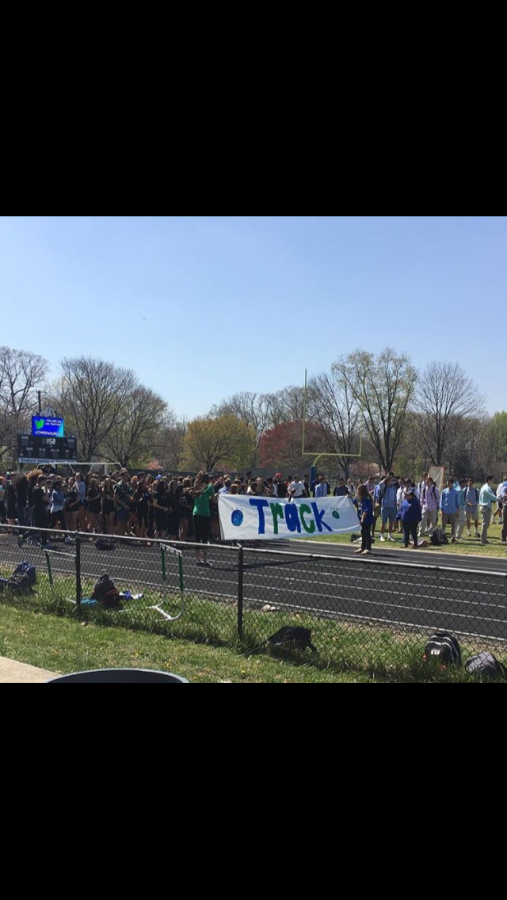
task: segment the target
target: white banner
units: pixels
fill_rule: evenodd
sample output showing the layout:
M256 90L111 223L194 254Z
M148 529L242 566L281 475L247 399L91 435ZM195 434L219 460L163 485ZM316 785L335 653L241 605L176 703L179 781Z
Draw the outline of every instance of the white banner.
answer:
M277 498L243 495L219 494L219 514L222 539L236 541L285 539L321 537L326 535L359 532L360 526L356 507L349 497L309 498L301 498L291 503Z

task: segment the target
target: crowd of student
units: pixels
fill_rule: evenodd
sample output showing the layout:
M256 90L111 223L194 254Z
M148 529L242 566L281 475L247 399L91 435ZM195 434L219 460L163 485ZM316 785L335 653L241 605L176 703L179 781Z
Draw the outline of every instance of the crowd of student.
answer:
M417 550L419 539L426 535L431 539L437 530L440 516L444 534L449 524L451 543L458 543L462 540L465 528L470 538L474 527L474 535L485 545L489 544L488 532L493 519L497 517L502 526L502 542L507 544L507 475L494 491L493 486L495 480L493 475L488 476L482 488L476 488L474 478L459 479L451 477L441 492L432 478L426 472L418 485L409 479L397 478L392 472L383 478L370 479L358 488L358 511L362 527L362 545L358 553L365 554L370 552L377 521L381 519L380 542L394 541L393 533L400 528L403 532L405 549L412 545ZM493 505L498 505L494 513Z
M272 496L293 501L304 497L349 496L357 506L362 537L360 553L369 554L375 536L377 521L381 520L380 541L394 541L393 533L399 530L403 532L405 547L418 546L418 538L435 534L440 514L444 530L449 523L452 543L461 541L466 526L470 538L471 528L484 545L488 543L488 532L493 516L493 504L499 504L494 516L501 517L503 507L507 508L507 474L495 492L492 486L495 479L490 475L481 489L476 488L474 479L450 479L441 494L432 478L426 473L418 484L409 479L398 478L392 473L357 483L340 478L333 491L323 472L310 485L308 477L274 475L268 479L227 475L213 478L201 471L195 478L145 475L130 475L126 468L116 474L100 477L78 473L66 478L50 472L37 469L27 473L8 473L0 477L0 522L13 526L59 529L113 535L132 535L142 538L165 538L175 541L191 540L203 546L220 538L217 497L221 493ZM507 512L503 518L502 541L507 543ZM208 565L204 547L198 554L198 562Z

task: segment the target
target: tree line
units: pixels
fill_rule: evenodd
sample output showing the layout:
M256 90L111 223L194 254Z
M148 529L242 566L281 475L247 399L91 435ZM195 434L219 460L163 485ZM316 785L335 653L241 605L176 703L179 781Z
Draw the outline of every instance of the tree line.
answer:
M408 356L387 348L376 355L359 349L338 359L328 371L311 377L306 388L291 385L273 393L239 392L213 406L207 414L188 421L178 419L164 398L140 383L133 371L93 357L63 358L57 380L48 383L49 363L41 357L26 351L0 347L0 463L15 456L18 431L29 427L31 415L37 411L37 391L43 391L44 403L66 419L66 432L77 435L80 458L87 461L102 460L130 467L143 467L157 459L166 470L223 469L239 471L255 467L290 468L301 471L312 463L312 456L322 455L320 466L358 475L368 463L388 472L392 467L408 474L420 474L429 464L444 465L460 475L471 473L479 475L505 465L507 458L507 412L484 413L485 401L459 364L434 362L418 373Z

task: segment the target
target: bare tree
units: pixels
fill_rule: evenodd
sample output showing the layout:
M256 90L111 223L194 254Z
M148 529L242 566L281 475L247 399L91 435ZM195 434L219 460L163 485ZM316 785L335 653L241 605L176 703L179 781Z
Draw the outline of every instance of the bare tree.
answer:
M456 441L458 435L462 444L467 421L480 414L485 402L472 382L458 364L433 362L420 376L413 406L417 415L414 421L424 454L436 465L444 465L451 458L455 458L457 450Z
M177 421L171 413L159 429L153 446L153 454L160 462L165 470L173 472L177 471L181 468L185 445L185 438L187 427L186 421L182 420Z
M288 386L275 393L263 395L263 399L266 406L266 426L271 429L283 423L302 422L304 414L305 399L304 388L297 386Z
M161 397L149 389L138 385L126 396L118 419L103 440L103 451L105 457L113 462L119 462L122 467L127 467L133 465L141 465L152 456L158 433L167 415L167 404Z
M61 364L62 376L55 388L54 403L67 420L67 428L77 436L79 453L85 460L90 461L102 451L109 436L122 422L128 399L138 387L134 373L130 370L120 368L108 362L88 357L82 357L73 359L64 359Z
M0 445L13 448L18 430L27 423L29 414L37 410L36 390L42 387L47 376L49 365L47 361L40 356L27 351L15 350L4 346L0 348Z
M267 406L265 395L252 392L242 392L233 395L211 409L211 414L215 416L232 414L255 428L256 433L262 434L269 422L269 412Z
M350 456L359 452L361 417L361 410L349 383L335 369L330 375L324 373L311 379L308 390L308 419L320 429L321 446L317 450L325 449L334 454L343 454L340 463L345 473L345 477L349 478Z
M332 368L335 375L350 391L354 399L360 408L366 429L377 454L379 465L388 472L392 467L396 453L402 439L408 407L416 384L417 374L406 354L398 356L394 350L387 348L376 358L373 354L359 350L337 361Z

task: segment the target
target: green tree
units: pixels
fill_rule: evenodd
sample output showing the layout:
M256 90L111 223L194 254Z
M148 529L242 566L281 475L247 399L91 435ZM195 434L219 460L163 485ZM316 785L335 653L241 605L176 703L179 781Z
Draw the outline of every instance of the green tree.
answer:
M188 424L185 436L185 444L184 461L187 467L201 469L211 472L216 468L226 466L232 470L240 470L250 466L252 458L256 445L256 432L254 427L232 414L225 414L214 417L210 416L195 419Z
M486 440L491 448L491 453L492 461L497 461L505 464L507 460L507 411L502 411L494 414L486 427Z

